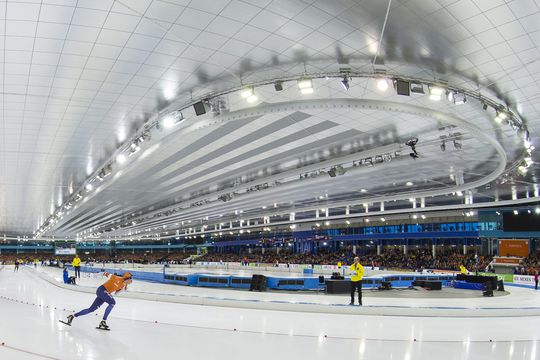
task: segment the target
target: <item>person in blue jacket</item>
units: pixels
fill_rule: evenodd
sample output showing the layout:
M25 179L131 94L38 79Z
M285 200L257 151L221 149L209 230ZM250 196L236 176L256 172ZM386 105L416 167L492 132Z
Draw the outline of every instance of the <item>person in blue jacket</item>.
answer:
M65 284L74 284L75 286L75 277L70 277L68 272L67 267L64 267L63 274L63 280Z

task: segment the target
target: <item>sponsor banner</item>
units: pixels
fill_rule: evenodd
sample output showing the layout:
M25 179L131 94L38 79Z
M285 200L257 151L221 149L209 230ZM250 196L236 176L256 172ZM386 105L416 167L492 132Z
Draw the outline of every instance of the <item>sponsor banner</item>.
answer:
M494 257L494 259L493 259L495 264L506 264L519 265L521 258L516 258L498 257Z
M516 239L499 239L498 244L498 255L503 256L509 257L507 256L527 257L529 254L529 240L521 239L520 240Z
M533 286L535 285L534 276L524 275L513 275L513 282L517 284L529 285Z
M76 253L76 248L55 248L55 255L75 255Z

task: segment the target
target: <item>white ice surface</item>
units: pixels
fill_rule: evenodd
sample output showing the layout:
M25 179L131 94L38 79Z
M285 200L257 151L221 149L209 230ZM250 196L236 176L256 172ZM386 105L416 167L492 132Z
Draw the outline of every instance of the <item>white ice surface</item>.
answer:
M95 329L105 307L100 308L96 314L75 319L71 328L57 322L72 312L89 306L95 295L62 289L49 283L25 268L16 274L7 266L0 270L0 343L0 359L156 359L160 358L235 359L254 358L259 359L513 359L539 359L540 317L458 318L373 316L303 313L189 305L117 297L117 304L108 321L113 331L105 332ZM511 295L494 299L504 301L538 301L540 295L529 289L520 289L512 299ZM151 284L153 290L169 291L170 285ZM149 283L141 283L137 286L149 287ZM215 289L198 289L211 292Z

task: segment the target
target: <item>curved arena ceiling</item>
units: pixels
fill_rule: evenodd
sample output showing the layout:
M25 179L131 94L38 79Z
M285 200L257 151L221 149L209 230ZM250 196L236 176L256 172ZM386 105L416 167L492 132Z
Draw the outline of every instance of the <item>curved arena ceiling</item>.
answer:
M0 160L0 232L9 237L64 238L146 238L267 227L273 225L402 213L424 213L444 209L464 209L539 201L534 147L539 129L540 10L535 2L486 0L363 0L248 0L242 1L50 0L41 2L5 2L0 4L3 54ZM198 116L193 105L207 112Z

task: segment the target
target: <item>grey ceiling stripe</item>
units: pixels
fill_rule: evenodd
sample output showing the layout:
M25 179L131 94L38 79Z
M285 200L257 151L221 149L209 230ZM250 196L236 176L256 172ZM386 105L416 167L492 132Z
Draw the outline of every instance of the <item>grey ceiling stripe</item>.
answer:
M362 133L356 130L355 130L348 130L321 140L317 140L312 142L290 150L286 152L274 155L258 162L265 162L264 163L281 160L289 156L296 156L304 151L308 151L321 146L335 144L333 143L344 141ZM250 164L241 168L232 170L227 173L218 175L209 181L216 181L221 178L225 178L239 172L251 169L255 166L260 166L263 164ZM178 190L174 188L167 190L167 193L160 193L164 199L169 198ZM189 191L194 189L195 185L181 191ZM160 204L159 208L166 205L168 204ZM142 203L146 199L141 199Z
M191 175L186 178L180 179L174 183L163 188L159 188L158 194L162 195L184 183L201 178L205 175L252 157L265 152L293 142L306 137L305 132L306 130L313 134L330 129L338 125L330 121L325 121L308 128L282 138L237 156L212 167ZM321 140L317 140L308 144L308 146L302 146L286 152L275 155L260 161L258 164L254 163L230 171L224 174L221 174L205 180L204 183L200 183L181 190L184 193L192 190L199 189L206 183L212 183L221 179L222 180L230 176L237 175L243 171L252 169L257 166L262 166L261 161L266 164L270 164L274 161L281 161L288 156L297 156L300 152L313 149L313 145L320 146L324 144L326 139ZM356 131L347 130L349 137L361 133ZM143 201L147 200L147 197L144 197L139 200Z
M206 135L190 144L186 147L181 148L181 149L147 170L147 174L154 174L163 169L163 164L170 164L175 162L178 160L190 155L222 138L227 134L235 131L260 117L261 116L255 116L234 121L228 122ZM150 182L154 179L150 177L143 182Z
M297 122L302 121L312 116L302 112L295 112L269 124L247 135L237 139L230 143L222 147L204 155L158 179L160 182L164 182L173 178L193 168L193 167L211 160L249 144L253 142L257 139L261 138L295 124ZM195 176L200 177L202 176L202 171ZM227 166L223 163L219 166L221 167ZM303 137L305 137L305 132L303 132ZM259 147L258 152L262 152ZM240 161L237 157L236 161Z

